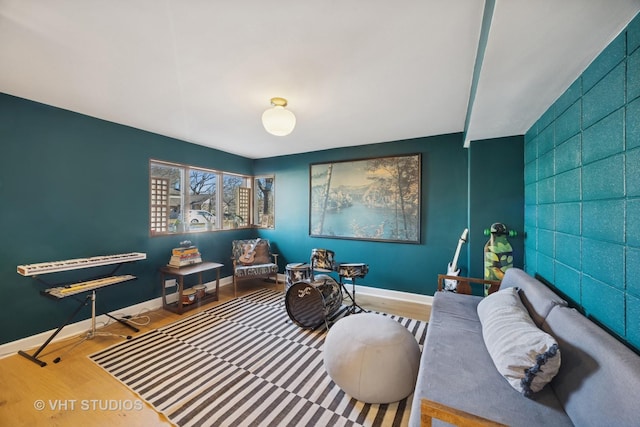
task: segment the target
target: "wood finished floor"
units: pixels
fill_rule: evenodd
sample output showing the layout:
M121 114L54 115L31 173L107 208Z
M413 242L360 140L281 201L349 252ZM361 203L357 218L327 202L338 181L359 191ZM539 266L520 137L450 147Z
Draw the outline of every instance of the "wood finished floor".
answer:
M128 426L161 426L172 425L169 421L145 403L125 386L94 364L87 356L120 341L120 338L96 336L65 354L79 339L71 339L50 344L39 357L48 364L43 368L16 354L0 360L0 426L82 426L86 427L101 426L109 427ZM358 294L356 299L363 308L428 321L430 313L428 305L368 296ZM150 316L150 324L141 327L138 335L162 326L194 313L217 305L233 298L232 286L223 286L220 290L220 300L195 309L181 316L161 309L141 314ZM258 281L246 281L241 283L238 293L243 296L264 286L274 290L274 285ZM116 322L100 330L127 335L132 332ZM52 360L63 354L61 363L55 364Z

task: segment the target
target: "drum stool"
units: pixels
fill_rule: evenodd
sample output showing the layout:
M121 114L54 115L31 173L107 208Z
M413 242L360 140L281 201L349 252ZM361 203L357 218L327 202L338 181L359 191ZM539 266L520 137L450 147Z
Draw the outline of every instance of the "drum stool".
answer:
M418 374L420 351L416 338L399 323L384 315L372 313L364 313L345 317L335 323L329 331L325 340L323 353L325 370L334 382L347 394L360 401L368 403L389 403L401 400L413 392Z

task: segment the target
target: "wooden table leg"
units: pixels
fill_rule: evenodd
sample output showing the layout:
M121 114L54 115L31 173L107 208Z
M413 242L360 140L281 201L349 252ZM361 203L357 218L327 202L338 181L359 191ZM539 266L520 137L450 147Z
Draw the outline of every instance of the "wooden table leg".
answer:
M177 304L178 310L178 314L182 314L183 312L183 298L184 282L184 278L183 276L179 276L178 280L179 284L178 293L178 306Z
M163 307L167 308L166 293L166 289L165 276L163 272L161 272L161 277L162 291L162 295Z
M219 290L220 272L220 268L217 268L216 271L216 295L215 300L218 301L219 299Z

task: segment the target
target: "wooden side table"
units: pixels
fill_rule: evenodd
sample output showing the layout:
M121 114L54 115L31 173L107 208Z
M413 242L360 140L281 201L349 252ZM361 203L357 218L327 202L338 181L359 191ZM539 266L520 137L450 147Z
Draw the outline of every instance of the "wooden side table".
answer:
M211 301L217 301L219 298L219 292L220 270L223 264L212 262L204 262L178 268L167 266L160 268L161 276L163 307L168 310L179 314L199 306L204 303ZM198 274L198 284L203 285L202 279L203 273L214 269L216 273L216 284L215 291L207 291L204 296L195 299L193 303L185 304L183 300L184 286L184 277L194 274ZM178 282L177 301L169 303L167 300L167 296L165 284L165 276L171 276L176 277Z

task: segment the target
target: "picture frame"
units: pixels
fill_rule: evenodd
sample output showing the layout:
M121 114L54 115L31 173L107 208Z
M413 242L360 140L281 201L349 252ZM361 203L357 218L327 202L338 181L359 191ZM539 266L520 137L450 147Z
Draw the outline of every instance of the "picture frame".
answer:
M313 237L320 237L406 243L420 243L422 154L411 154L310 164L309 234Z

